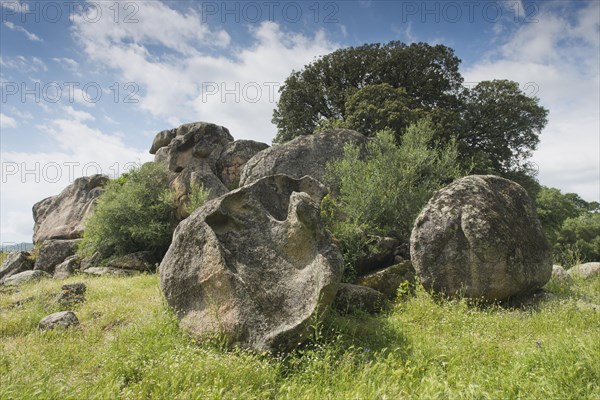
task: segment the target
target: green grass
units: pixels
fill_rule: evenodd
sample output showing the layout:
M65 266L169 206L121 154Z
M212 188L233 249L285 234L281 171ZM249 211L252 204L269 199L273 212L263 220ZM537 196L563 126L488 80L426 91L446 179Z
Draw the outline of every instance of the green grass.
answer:
M600 278L567 284L549 283L547 288L558 294L557 298L541 304L535 309L508 309L497 306L477 307L463 300L439 301L419 289L414 297L397 304L384 314L376 317L362 315L347 317L332 315L323 323L322 338L285 357L222 349L217 339L200 345L180 331L159 290L157 275L142 275L133 277L75 277L64 281L46 280L22 287L20 292L12 293L3 288L0 294L0 399L253 399L409 399L600 399L600 313L585 306L585 301L600 304ZM41 332L35 327L42 317L61 308L53 299L62 284L84 280L87 286L86 302L73 308L82 323L78 329ZM37 296L17 309L9 305L32 296Z

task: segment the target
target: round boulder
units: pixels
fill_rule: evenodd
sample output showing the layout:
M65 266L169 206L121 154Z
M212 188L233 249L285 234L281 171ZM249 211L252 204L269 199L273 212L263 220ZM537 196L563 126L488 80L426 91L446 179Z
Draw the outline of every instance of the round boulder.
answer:
M223 334L230 344L259 351L276 352L290 350L306 339L311 325L332 302L338 289L343 268L343 259L329 232L324 228L320 218L319 204L326 191L324 187L312 178L293 179L283 174L265 178L206 203L178 225L172 243L159 268L162 291L179 318L182 328L198 338Z
M474 175L459 179L436 193L421 212L415 222L411 237L411 259L424 288L448 295L460 294L466 297L494 301L502 301L514 296L528 293L542 286L550 279L552 272L551 252L532 203L524 189L512 181L495 176Z

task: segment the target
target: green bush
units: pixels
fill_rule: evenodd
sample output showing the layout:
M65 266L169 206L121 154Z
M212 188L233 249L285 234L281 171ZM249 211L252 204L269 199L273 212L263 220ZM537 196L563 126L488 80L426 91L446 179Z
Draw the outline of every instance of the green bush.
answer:
M347 267L347 275L351 276L354 262L368 251L369 243L369 235L387 235L396 237L404 243L408 243L413 224L419 212L435 191L462 175L458 166L456 142L452 142L444 147L436 146L432 143L435 133L432 122L426 118L408 127L404 135L400 146L396 145L393 132L389 130L381 130L367 145L365 157L360 157L360 149L352 145L347 146L343 158L328 165L327 180L330 187L334 187L338 193L326 196L322 204L322 213L328 227L341 243Z
M205 203L211 191L206 189L203 184L199 184L192 182L189 195L188 202L184 210L189 214L193 213L197 209Z
M568 268L580 262L591 261L600 261L600 213L587 213L578 217L566 219L558 235L556 243L554 247L554 255L555 261Z
M132 170L118 179L109 182L105 187L105 191L98 199L95 211L87 222L83 239L79 247L79 254L84 256L99 252L102 259L120 256L139 251L152 251L159 260L164 254L170 245L173 226L174 196L168 185L167 170L162 165L154 163L146 163L140 167Z

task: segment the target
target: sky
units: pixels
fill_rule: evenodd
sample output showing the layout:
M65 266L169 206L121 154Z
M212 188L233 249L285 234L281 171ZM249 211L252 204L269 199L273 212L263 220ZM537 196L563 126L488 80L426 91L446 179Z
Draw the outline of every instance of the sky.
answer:
M532 158L541 184L578 194L588 201L600 201L600 2L596 1L258 1L254 2L218 1L0 1L0 160L1 168L0 221L0 243L30 242L33 229L32 204L57 193L78 177L102 172L114 178L133 166L153 159L148 152L155 133L192 121L208 121L227 127L236 139L250 139L270 143L277 132L270 120L278 98L278 90L291 72L338 48L399 40L406 43L421 42L450 46L462 61L460 70L468 87L483 80L511 79L549 110L549 123L540 135L540 143Z

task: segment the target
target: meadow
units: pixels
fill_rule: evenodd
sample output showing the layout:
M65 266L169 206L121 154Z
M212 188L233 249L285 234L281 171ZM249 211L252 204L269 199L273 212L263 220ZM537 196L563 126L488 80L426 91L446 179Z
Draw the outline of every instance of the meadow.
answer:
M317 399L600 399L600 311L592 305L600 303L600 277L585 281L549 282L545 289L557 295L534 306L518 307L473 304L465 299L446 300L433 297L418 287L413 295L402 294L401 299L377 316L363 315L342 316L332 312L323 320L314 321L312 334L307 343L291 354L282 355L258 354L238 349L227 349L219 338L210 338L200 344L180 330L160 291L158 275L146 274L132 277L98 277L76 276L62 281L50 279L24 285L18 289L0 286L0 399ZM87 286L86 301L72 307L82 324L76 328L42 331L36 325L45 315L64 308L55 299L64 283L84 282Z

